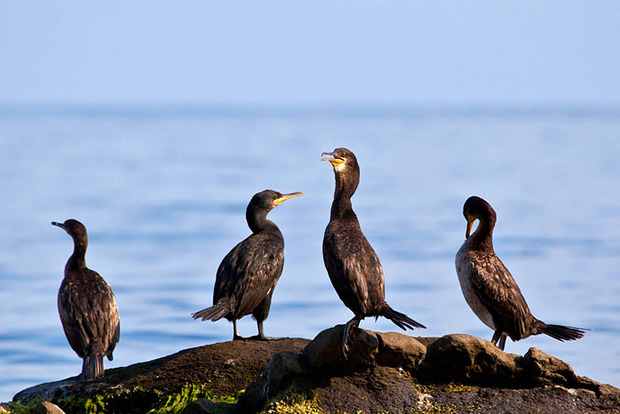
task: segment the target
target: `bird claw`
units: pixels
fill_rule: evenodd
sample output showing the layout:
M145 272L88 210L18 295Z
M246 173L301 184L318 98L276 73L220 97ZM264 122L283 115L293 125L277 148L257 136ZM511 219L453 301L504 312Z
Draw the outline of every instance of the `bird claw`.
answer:
M344 328L342 347L342 351L345 359L348 359L348 355L350 351L350 344L352 344L359 333L358 324L359 326L360 319L354 318L347 323Z
M275 338L265 337L267 336L261 335L257 335L247 338L249 340L266 341L270 341L275 340Z

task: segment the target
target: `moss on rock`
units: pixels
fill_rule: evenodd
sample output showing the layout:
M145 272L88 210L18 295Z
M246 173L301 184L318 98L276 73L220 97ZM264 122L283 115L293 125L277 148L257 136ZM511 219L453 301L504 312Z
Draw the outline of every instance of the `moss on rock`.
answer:
M317 401L317 395L296 385L291 385L281 392L269 402L267 402L260 414L301 414L305 413L312 414L320 414L324 413Z

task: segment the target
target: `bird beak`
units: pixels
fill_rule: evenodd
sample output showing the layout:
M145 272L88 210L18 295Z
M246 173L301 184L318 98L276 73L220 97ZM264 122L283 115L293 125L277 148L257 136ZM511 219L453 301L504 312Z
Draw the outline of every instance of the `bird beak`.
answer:
M301 192L293 192L295 193L284 194L280 197L274 200L274 205L276 206L287 200L296 197L301 196L304 194Z
M321 161L328 161L334 166L332 167L337 167L342 164L346 162L346 159L337 156L332 153L326 152L325 152L321 154L321 156L328 155L332 156L334 158L322 158Z
M476 219L467 218L466 238L467 239L469 238L472 228L473 224L475 220Z
M57 226L64 229L63 223L59 223L59 222L52 221L51 224L55 226Z

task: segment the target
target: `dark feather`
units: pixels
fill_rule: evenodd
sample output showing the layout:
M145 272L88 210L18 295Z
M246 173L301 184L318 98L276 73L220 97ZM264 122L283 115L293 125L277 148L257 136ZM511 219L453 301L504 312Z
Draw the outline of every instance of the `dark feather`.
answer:
M214 304L226 297L231 319L239 319L244 316L251 314L254 310L275 287L282 273L284 262L284 241L281 232L253 234L235 246L223 259L217 271L213 297Z
M583 338L586 330L579 328L566 326L550 324L546 324L540 329L547 335L561 341L575 340Z
M385 297L384 278L382 268L376 253L362 232L356 219L332 220L326 230L323 245L323 254L324 262L333 286L342 302L358 316L378 316L385 303Z
M508 270L494 254L490 255L485 252L470 252L471 259L477 265L471 269L470 277L476 294L478 298L492 315L496 328L506 332L514 340L519 340L529 335L534 322L534 319L526 302L516 282Z

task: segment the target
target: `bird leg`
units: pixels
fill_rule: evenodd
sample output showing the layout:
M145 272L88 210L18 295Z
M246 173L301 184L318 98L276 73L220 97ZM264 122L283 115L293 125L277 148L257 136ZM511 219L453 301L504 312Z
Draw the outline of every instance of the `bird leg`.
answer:
M491 342L499 348L499 349L504 350L505 345L506 337L502 330L496 330L493 335L492 340Z
M344 329L342 347L342 351L345 359L348 359L348 354L350 350L350 346L355 338L354 339L354 335L357 336L357 329L362 318L356 316L346 323Z
M494 333L491 341L493 345L497 345L497 343L501 335L501 331L500 330L496 330Z
M264 333L263 327L263 323L268 316L270 308L273 289L271 290L262 302L253 310L252 315L255 320L256 320L258 329L258 335L248 338L254 340L269 341L271 338L266 337Z
M504 350L505 346L505 344L507 336L504 333L500 338L499 343L498 345L499 349Z
M263 326L263 321L257 321L258 331L258 335L252 337L247 339L264 341L268 341L272 339L266 337L264 333Z
M232 321L233 325L233 341L236 340L241 340L246 339L240 336L239 335L237 329L236 320L234 320Z

